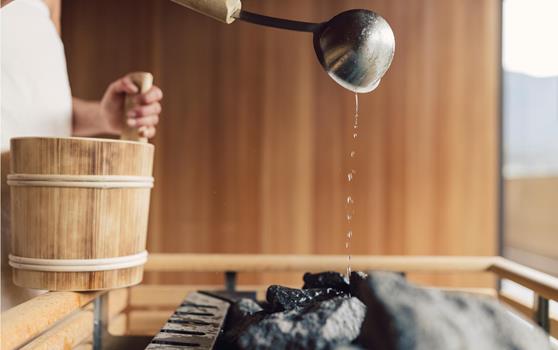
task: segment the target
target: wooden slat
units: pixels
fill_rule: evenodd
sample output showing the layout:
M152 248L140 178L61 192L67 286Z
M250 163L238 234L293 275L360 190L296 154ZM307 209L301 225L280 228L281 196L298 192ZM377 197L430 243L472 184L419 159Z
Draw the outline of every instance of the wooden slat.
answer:
M352 256L352 264L353 270L383 270L413 272L492 272L501 278L507 278L525 286L548 299L558 300L558 278L549 275L521 265L500 257L431 256L358 256ZM346 257L337 255L256 255L242 254L238 255L216 254L152 254L146 265L146 271L177 271L200 272L222 272L226 271L249 272L263 272L316 271L332 270L343 271L346 267Z
M185 298L188 292L202 289L205 287L209 287L206 289L212 289L216 286L197 286L173 285L141 285L131 289L130 294L130 306L133 308L137 308L148 307L173 309ZM198 289L196 289L197 287L202 287Z
M72 349L73 350L92 350L93 348L92 343L88 342L80 344Z
M93 311L80 311L79 312L71 316L50 330L22 348L22 350L64 350L71 349L89 337L90 337L93 331Z
M506 178L504 182L506 197L504 213L506 232L504 239L504 254L515 261L531 266L537 269L558 276L558 252L556 239L558 230L558 221L555 216L558 206L558 176L544 176L542 177L516 177Z
M233 271L242 272L297 272L312 271L316 272L328 270L345 271L347 264L346 256L340 255L267 255L245 254L151 254L145 267L145 271L215 272ZM414 272L482 272L487 270L492 264L494 257L429 256L368 256L356 255L352 257L351 263L353 270L384 270Z
M150 311L148 310L132 311L127 315L128 319L128 325L127 334L132 335L155 335L165 323L166 321L174 311L174 309L170 309L168 310L160 310Z
M497 257L489 270L497 274L499 277L509 279L526 287L532 290L536 293L546 298L554 300L558 300L558 278L549 275L500 257Z
M109 321L108 328L109 333L112 335L116 336L123 335L127 334L128 328L128 315L124 313L117 315Z
M130 288L122 288L120 289L113 290L109 292L108 301L108 319L111 320L115 316L119 314L128 307L130 294Z
M98 296L103 292L76 293L74 292L50 292L45 294L38 296L3 313L1 317L2 321L1 327L2 331L1 348L5 350L15 349L34 337L38 335L73 312L84 306Z

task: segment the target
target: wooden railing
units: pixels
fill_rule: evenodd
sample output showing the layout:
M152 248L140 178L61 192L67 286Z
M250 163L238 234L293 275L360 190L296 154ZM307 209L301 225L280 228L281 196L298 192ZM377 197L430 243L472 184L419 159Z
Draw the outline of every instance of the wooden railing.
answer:
M107 292L76 293L72 292L49 292L4 312L1 317L2 329L1 348L6 350L19 348L32 349L66 349L91 339L93 331L93 312L90 302ZM494 273L498 278L506 278L527 287L536 293L539 302L533 305L529 305L516 299L512 296L494 291L502 300L524 314L535 319L538 323L549 327L554 338L558 335L558 320L548 314L548 300L558 300L558 278L548 275L499 257L402 256L353 256L352 265L354 270L383 270L405 272L473 273L486 272ZM145 267L146 271L221 272L228 276L229 289L234 286L236 272L293 272L334 270L343 271L346 266L346 257L338 255L238 255L216 254L152 254ZM200 286L164 286L146 285L130 289L112 291L109 303L109 317L115 325L122 324L121 333L128 322L123 322L124 310L140 306L145 307L159 298L146 298L147 295L167 294L170 303L179 302L186 292ZM162 313L161 320L166 316Z

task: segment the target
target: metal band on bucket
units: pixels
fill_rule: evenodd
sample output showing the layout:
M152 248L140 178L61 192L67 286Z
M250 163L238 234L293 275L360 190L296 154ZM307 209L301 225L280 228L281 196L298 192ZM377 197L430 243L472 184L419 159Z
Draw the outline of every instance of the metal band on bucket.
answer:
M29 258L9 255L9 265L14 268L24 270L47 272L89 272L113 270L135 267L143 265L147 260L148 252L144 251L137 254L110 258L88 259L47 259Z
M152 176L132 176L110 175L61 175L39 174L11 174L7 176L7 185L14 186L41 187L66 187L89 188L100 188L104 189L115 188L152 188L154 180Z

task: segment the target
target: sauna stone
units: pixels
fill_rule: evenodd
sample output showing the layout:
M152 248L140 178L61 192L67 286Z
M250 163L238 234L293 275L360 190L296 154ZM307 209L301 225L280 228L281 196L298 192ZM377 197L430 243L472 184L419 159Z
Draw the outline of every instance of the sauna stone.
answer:
M232 328L236 326L241 324L243 320L248 318L258 312L263 311L263 309L256 301L247 298L243 298L231 305L228 311L227 316L225 329Z
M267 300L273 312L293 309L298 307L302 307L337 296L345 294L346 293L342 290L327 288L297 289L285 287L277 285L273 285L268 288L266 295Z
M356 298L347 296L337 296L331 299L319 302L315 302L303 308L294 308L286 311L269 314L259 321L251 324L239 335L237 343L239 349L326 349L335 348L336 345L349 344L358 336L366 311L364 304Z
M225 330L223 337L219 339L220 345L216 348L221 349L242 349L241 347L237 347L238 340L241 335L244 334L249 327L258 323L264 319L264 318L270 314L264 311L257 311L257 312L245 314L244 317L240 317L240 314L236 314L236 316L234 319L227 315Z
M357 342L363 347L378 350L474 349L481 350L539 350L550 349L548 339L540 328L530 326L513 314L511 310L490 298L470 294L419 288L407 283L403 277L397 274L385 272L371 272L368 278L363 279L353 273L351 279L354 295L366 304L367 312Z
M328 272L316 273L305 273L303 277L304 282L303 289L322 288L331 288L344 291L349 293L349 284L345 276L339 272L327 271Z

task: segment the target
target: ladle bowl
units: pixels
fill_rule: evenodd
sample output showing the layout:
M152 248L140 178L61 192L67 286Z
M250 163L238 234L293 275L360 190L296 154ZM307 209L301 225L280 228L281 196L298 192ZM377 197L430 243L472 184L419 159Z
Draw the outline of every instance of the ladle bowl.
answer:
M315 52L322 66L332 79L345 88L358 93L365 93L373 91L379 84L381 79L388 69L394 56L395 42L393 31L385 19L370 10L356 9L342 12L326 22L320 23L312 23L288 20L256 14L241 10L237 18L251 23L278 28L299 31L312 32Z
M323 24L314 33L314 48L319 61L331 78L346 89L360 93L372 92L379 84L381 79L388 69L393 59L395 47L395 41L393 33L388 23L380 16L370 10L349 10L339 14Z

